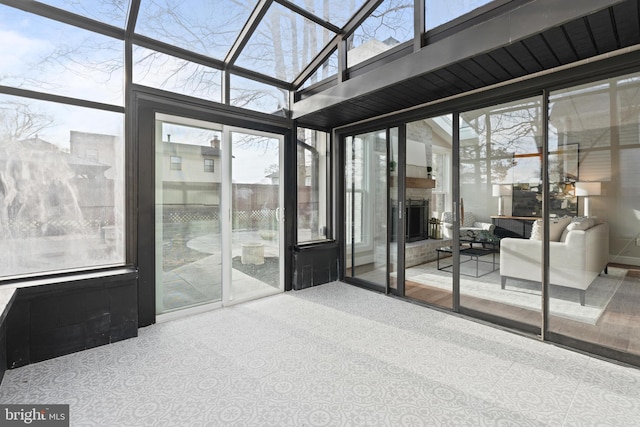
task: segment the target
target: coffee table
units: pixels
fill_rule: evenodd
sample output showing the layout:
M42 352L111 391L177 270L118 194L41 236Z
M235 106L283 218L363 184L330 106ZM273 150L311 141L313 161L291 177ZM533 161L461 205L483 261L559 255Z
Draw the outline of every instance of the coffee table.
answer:
M475 275L460 272L464 275L474 277L481 277L496 270L496 253L500 253L495 242L491 242L490 247L473 247L473 243L488 243L486 242L472 242L465 242L470 243L469 246L460 246L460 255L470 257L460 263L472 262L475 261ZM444 271L452 271L453 263L440 267L440 261L441 253L453 254L453 249L450 245L446 247L441 247L436 249L437 255L437 269ZM491 264L493 268L489 271L481 274L479 272L479 262ZM479 259L487 255L492 255L492 260L488 261Z

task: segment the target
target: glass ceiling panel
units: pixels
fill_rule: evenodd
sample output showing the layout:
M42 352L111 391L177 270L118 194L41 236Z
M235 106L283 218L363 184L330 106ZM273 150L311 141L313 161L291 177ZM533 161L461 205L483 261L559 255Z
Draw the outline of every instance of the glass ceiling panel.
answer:
M284 110L289 108L288 103L288 94L286 91L252 80L231 74L230 89L230 105L276 115L284 116Z
M425 0L425 19L426 31L453 20L473 10L491 2L493 0L449 0L445 1L439 0Z
M274 2L236 61L236 65L286 81L292 81L306 65L310 63L323 47L334 37L334 33L324 28L278 4Z
M133 45L133 82L139 84L186 95L214 101L219 103L223 101L221 88L222 80L222 71L208 67L179 58L142 47Z
M335 26L342 27L346 24L353 14L363 6L366 0L293 0L292 3L324 20L329 22Z
M124 98L124 42L119 40L81 29L6 6L0 4L0 59L0 84L17 88L118 105L122 105Z
M130 5L130 0L40 0L40 2L89 18L111 25L124 28Z
M224 59L255 7L257 0L230 1L226 0L142 0L136 26L136 33L165 42L172 45L218 59Z
M365 61L401 43L408 41L414 37L414 0L386 0L370 15L348 40L347 66L349 67Z
M301 88L306 88L320 81L336 76L338 71L338 53L336 50L315 72L311 74L309 78L304 82Z

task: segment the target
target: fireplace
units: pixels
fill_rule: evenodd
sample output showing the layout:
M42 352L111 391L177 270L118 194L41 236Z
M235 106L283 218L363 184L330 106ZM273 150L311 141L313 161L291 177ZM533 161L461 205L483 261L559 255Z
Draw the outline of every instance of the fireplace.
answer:
M408 199L405 203L404 209L405 241L410 242L428 239L428 231L429 219L428 215L429 211L429 200L423 199L416 200ZM396 228L397 210L395 202L392 208L392 240L396 241Z

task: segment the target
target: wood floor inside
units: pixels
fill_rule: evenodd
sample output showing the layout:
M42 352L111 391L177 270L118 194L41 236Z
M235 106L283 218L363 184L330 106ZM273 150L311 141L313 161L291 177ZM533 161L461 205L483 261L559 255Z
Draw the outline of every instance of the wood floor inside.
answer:
M620 285L595 324L590 324L557 316L550 316L548 331L627 353L640 355L640 267L617 264L609 264L610 267L623 268L629 270ZM460 305L467 309L514 321L539 328L541 323L541 312L507 304L462 294L460 298ZM405 296L428 304L452 310L452 293L437 287L415 282L409 279L405 281ZM378 284L384 284L384 272L379 269L363 268L357 272L365 280L373 279Z

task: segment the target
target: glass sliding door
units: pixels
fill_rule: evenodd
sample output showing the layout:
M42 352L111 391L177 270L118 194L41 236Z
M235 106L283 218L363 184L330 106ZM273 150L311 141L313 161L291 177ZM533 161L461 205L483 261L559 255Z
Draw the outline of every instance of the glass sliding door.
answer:
M552 189L561 201L571 208L571 220L562 233L559 240L550 242L550 272L549 331L551 335L567 337L625 353L640 355L640 315L637 308L640 304L639 280L640 244L638 221L640 217L640 95L640 74L634 74L551 92L549 111L549 131L551 143L557 148L549 153L550 181L559 175L562 185Z
M176 115L155 113L155 276L156 314L171 318L184 309L202 310L212 307L232 304L282 291L284 287L283 254L284 229L283 192L280 184L283 135L261 133Z
M400 247L404 240L401 238L403 231L402 227L404 216L402 199L401 195L404 190L399 179L401 166L399 161L401 157L399 139L399 128L391 128L389 131L389 160L388 165L389 175L389 213L390 224L389 265L388 269L389 281L389 289L396 294L402 295L404 293L403 279L400 269L402 262L402 256L399 251Z
M460 119L459 175L460 185L459 215L460 221L460 308L487 315L493 318L506 319L507 323L532 331L539 331L541 315L542 203L543 198L542 175L542 162L543 142L541 99L537 97L462 113Z
M222 178L221 169L221 125L182 117L156 113L155 168L156 185L155 204L156 226L156 314L162 314L189 307L220 301L222 293L222 244L220 207Z
M388 216L387 173L388 166L387 155L387 130L381 130L345 138L346 159L345 170L345 183L346 277L359 279L386 289L388 269L388 226L387 222Z
M230 142L231 156L230 198L231 202L230 228L231 232L230 246L228 250L231 256L230 285L225 291L225 304L244 301L282 291L284 282L283 255L284 228L283 195L281 183L282 172L283 138L279 135L260 133L242 129L229 128L224 137Z
M451 178L452 138L453 125L451 115L415 121L406 125L406 149L404 217L405 231L405 296L431 304L452 309L453 270L452 257L452 225L450 221L452 210ZM442 223L443 218L450 222Z

